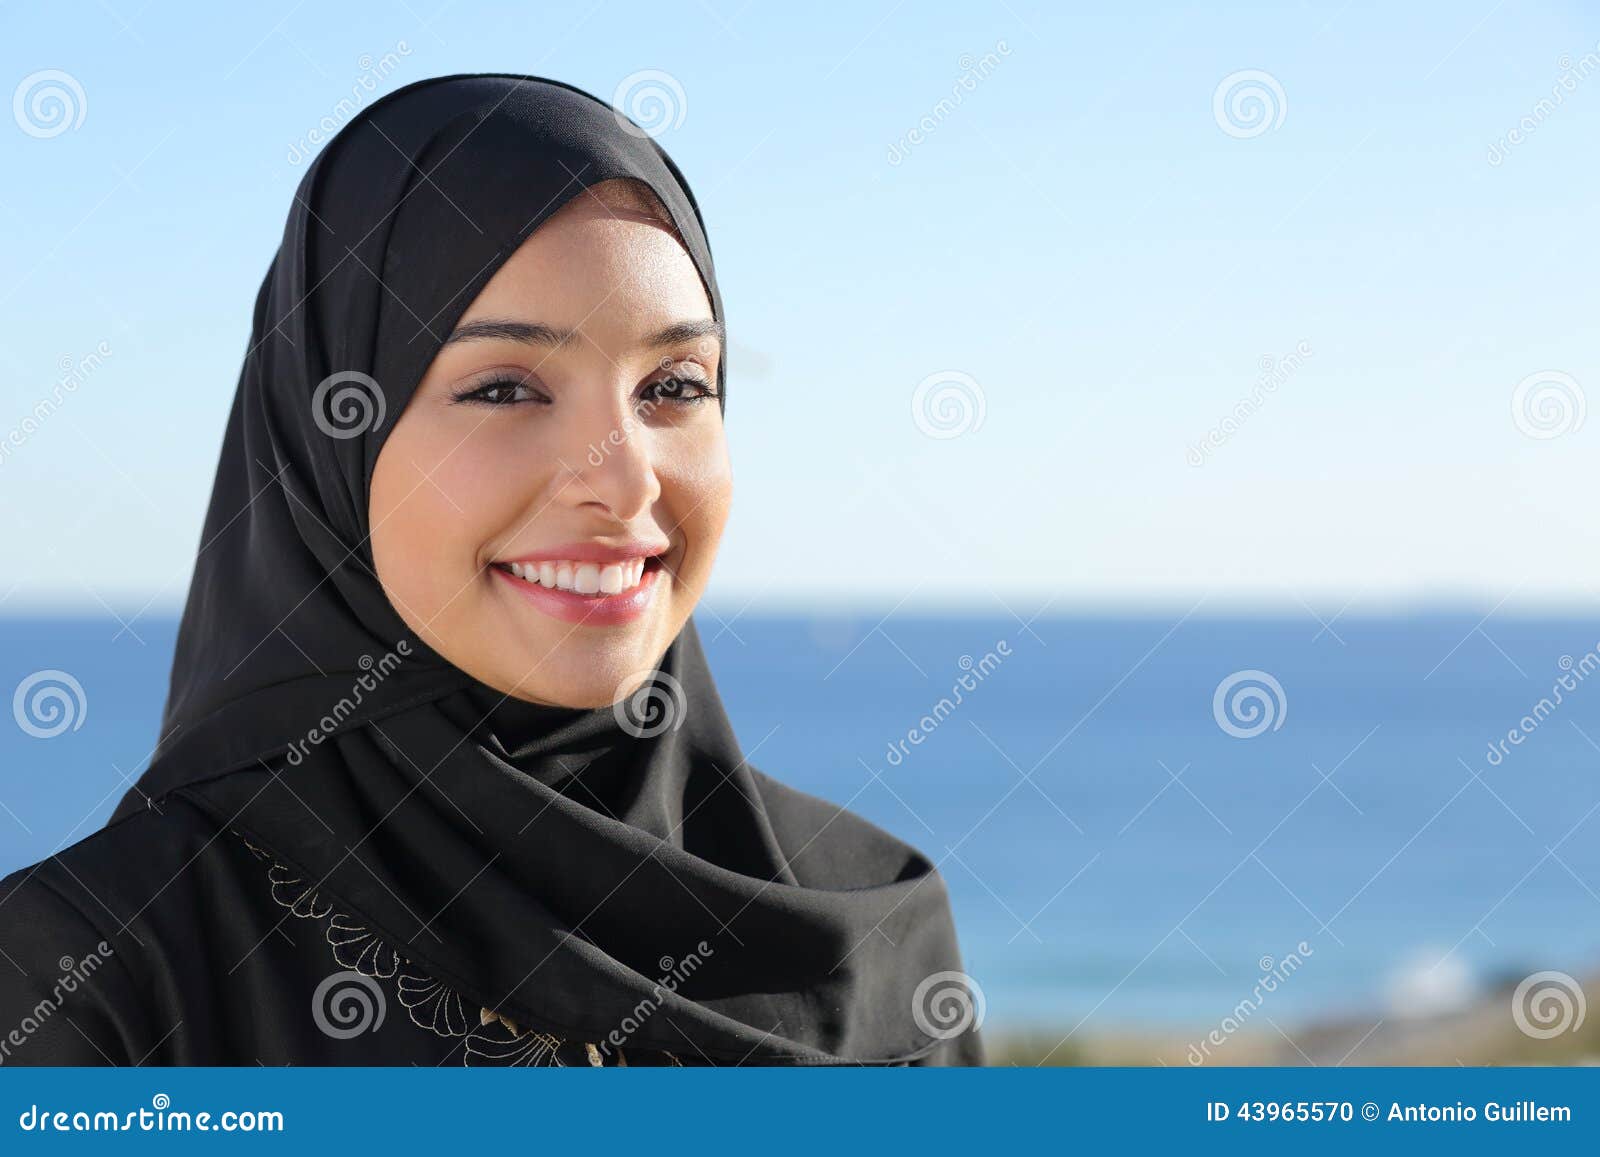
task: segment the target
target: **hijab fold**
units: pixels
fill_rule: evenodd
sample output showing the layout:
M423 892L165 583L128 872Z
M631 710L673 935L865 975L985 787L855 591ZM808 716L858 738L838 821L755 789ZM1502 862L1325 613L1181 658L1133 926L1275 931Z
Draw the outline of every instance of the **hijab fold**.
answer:
M598 181L629 177L649 185L669 212L720 321L724 314L699 208L680 171L650 136L593 96L554 81L515 75L461 75L414 83L369 106L323 150L300 183L278 253L262 284L180 632L159 748L112 821L178 793L312 881L430 976L520 1025L596 1042L624 1032L628 1044L720 1061L813 1064L981 1059L975 1032L942 1036L916 1006L930 977L961 968L944 882L924 855L848 811L786 786L750 767L729 722L691 618L640 690L615 706L584 710L510 700L447 662L406 628L376 580L369 545L368 486L381 445L442 343L494 271L559 207Z

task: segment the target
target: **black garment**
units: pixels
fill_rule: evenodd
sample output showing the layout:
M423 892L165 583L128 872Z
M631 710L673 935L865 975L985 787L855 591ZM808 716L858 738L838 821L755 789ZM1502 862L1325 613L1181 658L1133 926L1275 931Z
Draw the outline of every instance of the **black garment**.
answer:
M565 1039L484 1015L482 1008L420 970L305 879L174 795L157 810L146 809L0 884L0 1063L15 1065L391 1065L696 1065L709 1059L635 1048L622 1031L622 1044Z
M574 710L507 700L433 653L402 624L372 572L366 496L377 451L444 339L498 266L556 209L594 183L624 176L649 184L669 211L720 320L723 309L698 207L679 170L651 138L597 99L553 81L500 75L451 77L411 85L370 106L325 148L306 175L260 295L179 639L160 748L104 832L0 884L0 945L22 973L0 980L0 1017L38 1005L60 956L79 960L103 939L110 957L10 1059L94 1059L74 1038L112 1060L230 1063L440 1063L456 1056L586 1063L981 1064L975 1028L942 1028L961 963L943 880L922 854L850 812L785 786L749 766L728 721L691 619L638 691L612 707ZM342 993L355 1033L321 1003ZM382 1025L360 1024L366 1007L386 1012Z

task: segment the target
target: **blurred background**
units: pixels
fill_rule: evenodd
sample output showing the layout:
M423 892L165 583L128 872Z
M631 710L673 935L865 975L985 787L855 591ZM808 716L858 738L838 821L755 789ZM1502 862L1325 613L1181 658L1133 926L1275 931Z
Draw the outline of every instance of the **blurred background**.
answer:
M822 10L713 0L693 4L408 2L328 8L285 1L225 7L103 0L0 9L0 173L0 699L0 874L45 857L100 827L154 745L174 638L257 289L308 160L361 106L432 74L506 70L553 77L607 98L657 136L688 176L707 219L729 321L729 424L738 494L715 580L696 617L742 743L761 769L864 814L927 852L951 886L973 1000L997 1063L1314 1064L1569 1062L1600 1057L1600 817L1600 532L1582 497L1593 483L1597 231L1586 224L1600 186L1600 13L1581 3L1112 5L855 3Z

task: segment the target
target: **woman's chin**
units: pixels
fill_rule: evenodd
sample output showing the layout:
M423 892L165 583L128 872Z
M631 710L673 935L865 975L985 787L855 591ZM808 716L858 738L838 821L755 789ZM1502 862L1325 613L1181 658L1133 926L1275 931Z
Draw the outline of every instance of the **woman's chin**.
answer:
M659 663L661 656L649 648L612 646L605 648L590 648L587 655L552 656L540 664L540 670L519 679L514 675L505 680L501 688L517 698L532 702L572 708L597 708L610 706L632 694ZM562 646L576 651L570 641Z
M505 694L531 703L574 708L607 707L629 696L659 664L677 632L666 618L671 606L652 605L644 615L628 623L602 626L569 624L541 615L518 599L509 602L503 589L496 598L475 608L463 607L454 617L440 614L413 627L426 642L457 668Z

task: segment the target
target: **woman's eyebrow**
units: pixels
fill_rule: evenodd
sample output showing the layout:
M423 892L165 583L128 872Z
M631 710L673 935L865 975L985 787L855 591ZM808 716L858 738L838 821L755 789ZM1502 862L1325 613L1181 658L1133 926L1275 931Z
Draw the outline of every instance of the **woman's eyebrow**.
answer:
M557 329L543 323L497 318L488 318L465 323L457 327L446 340L445 344L489 340L506 340L557 348L572 340L576 332L569 329ZM647 348L657 348L685 343L707 337L715 338L720 345L725 344L725 327L714 318L674 323L646 337L643 344Z
M654 348L680 344L708 337L715 338L720 346L725 344L725 329L721 322L710 319L681 322L670 325L645 338L645 347Z

